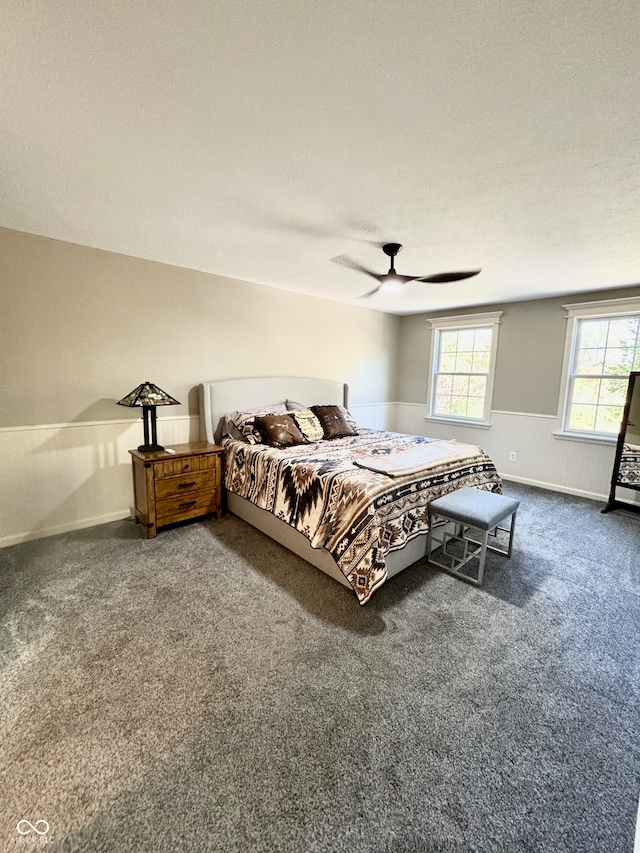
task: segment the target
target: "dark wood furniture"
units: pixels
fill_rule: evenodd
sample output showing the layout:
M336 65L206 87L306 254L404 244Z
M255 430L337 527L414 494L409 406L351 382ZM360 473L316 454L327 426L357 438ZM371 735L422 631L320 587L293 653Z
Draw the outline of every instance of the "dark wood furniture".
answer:
M158 527L210 514L220 518L222 509L222 447L205 442L173 445L161 451L143 453L137 450L131 450L136 521L145 526L147 538L154 538Z

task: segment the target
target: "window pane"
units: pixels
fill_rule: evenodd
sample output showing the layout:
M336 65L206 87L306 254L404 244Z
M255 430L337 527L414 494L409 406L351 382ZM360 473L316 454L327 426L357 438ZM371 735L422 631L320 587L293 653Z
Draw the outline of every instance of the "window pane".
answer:
M484 398L473 397L469 397L468 400L467 413L468 417L479 418L483 418L484 414Z
M461 417L465 417L467 413L467 397L453 396L451 398L451 414Z
M632 368L634 357L634 350L628 347L622 348L607 348L604 361L604 373L609 374L628 375Z
M472 352L459 352L456 359L456 372L471 372L472 362Z
M623 407L626 399L628 383L627 376L622 379L608 379L602 380L599 401L600 405Z
M471 369L473 373L487 373L489 369L490 359L490 352L480 352L474 351Z
M455 372L456 360L456 356L455 352L453 353L444 353L441 355L440 364L439 368L440 372L451 373Z
M581 321L580 327L579 346L582 348L601 348L606 345L609 322L608 320L599 320L589 320Z
M458 352L473 352L474 332L473 328L468 330L459 330L458 335Z
M473 376L469 378L469 395L473 397L480 397L484 399L486 392L486 384L487 380L485 376Z
M476 353L483 352L489 353L491 348L492 332L491 328L481 328L474 331L474 350Z
M450 413L451 403L451 395L438 395L436 399L436 403L435 410L437 414L441 415L445 415Z
M452 376L445 376L441 375L437 377L436 393L439 395L451 394L451 390L452 386L453 378Z
M586 430L593 431L595 425L596 415L596 406L592 406L576 404L571 406L570 417L570 428L578 430Z
M458 333L455 329L454 331L444 331L440 332L439 343L440 341L440 353L455 353L458 348L457 341L458 337Z
M586 349L579 352L577 368L577 375L591 375L595 374L602 375L604 367L605 349L599 348L597 349Z
M638 322L637 318L624 318L622 319L610 320L606 346L609 347L624 347L628 346L635 347L637 335Z
M469 376L454 376L452 386L452 393L459 396L468 396L469 380Z
M620 423L622 418L623 410L623 406L599 406L597 410L595 430L599 432L604 432L614 434L618 434Z
M595 379L585 379L577 378L574 383L573 400L577 403L597 404L600 390L601 380Z

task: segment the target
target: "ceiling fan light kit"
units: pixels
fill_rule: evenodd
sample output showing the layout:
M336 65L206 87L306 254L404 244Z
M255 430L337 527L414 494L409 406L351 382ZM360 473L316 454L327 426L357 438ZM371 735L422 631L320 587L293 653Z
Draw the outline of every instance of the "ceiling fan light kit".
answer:
M390 274L388 274L382 282L379 288L380 291L386 293L395 293L401 291L405 283L398 277Z
M355 270L368 274L379 282L377 287L361 296L360 298L367 298L379 292L390 293L396 293L402 290L405 284L412 281L418 281L428 283L446 283L458 281L475 276L481 271L480 269L469 271L450 272L434 274L425 276L409 276L399 275L395 269L395 257L402 249L402 244L396 243L387 243L382 246L383 252L391 259L389 271L385 274L379 274L365 268L358 264L352 265Z

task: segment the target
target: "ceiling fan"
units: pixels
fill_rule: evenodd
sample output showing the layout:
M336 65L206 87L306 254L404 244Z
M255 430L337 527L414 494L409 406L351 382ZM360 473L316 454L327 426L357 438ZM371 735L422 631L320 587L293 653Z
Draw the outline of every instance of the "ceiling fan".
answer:
M403 245L396 243L387 243L382 246L383 252L391 258L390 270L385 274L378 274L354 262L349 262L349 266L374 278L379 282L377 287L361 296L360 298L367 298L378 292L392 293L399 292L408 282L417 281L428 283L443 283L459 281L477 275L481 270L441 273L423 276L412 276L400 275L396 272L394 263L396 255L401 251Z

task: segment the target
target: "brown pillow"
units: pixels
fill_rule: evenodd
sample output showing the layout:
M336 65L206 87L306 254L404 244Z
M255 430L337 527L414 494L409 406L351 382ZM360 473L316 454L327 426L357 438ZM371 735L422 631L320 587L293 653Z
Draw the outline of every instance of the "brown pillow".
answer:
M336 405L328 406L312 406L311 410L319 420L322 426L325 438L330 439L349 436L353 436L358 434L347 421L345 417L343 408Z
M276 447L280 447L291 446L304 443L305 439L303 435L295 423L291 415L285 414L279 414L260 417L256 417L255 421L255 425L262 435L265 441L270 445Z
M233 412L227 415L227 430L232 437L237 437L242 440L251 444L259 444L263 443L263 436L257 428L255 424L256 418L263 416L283 413L287 412L285 404L274 404L270 406L251 411ZM231 426L236 429L230 429Z

